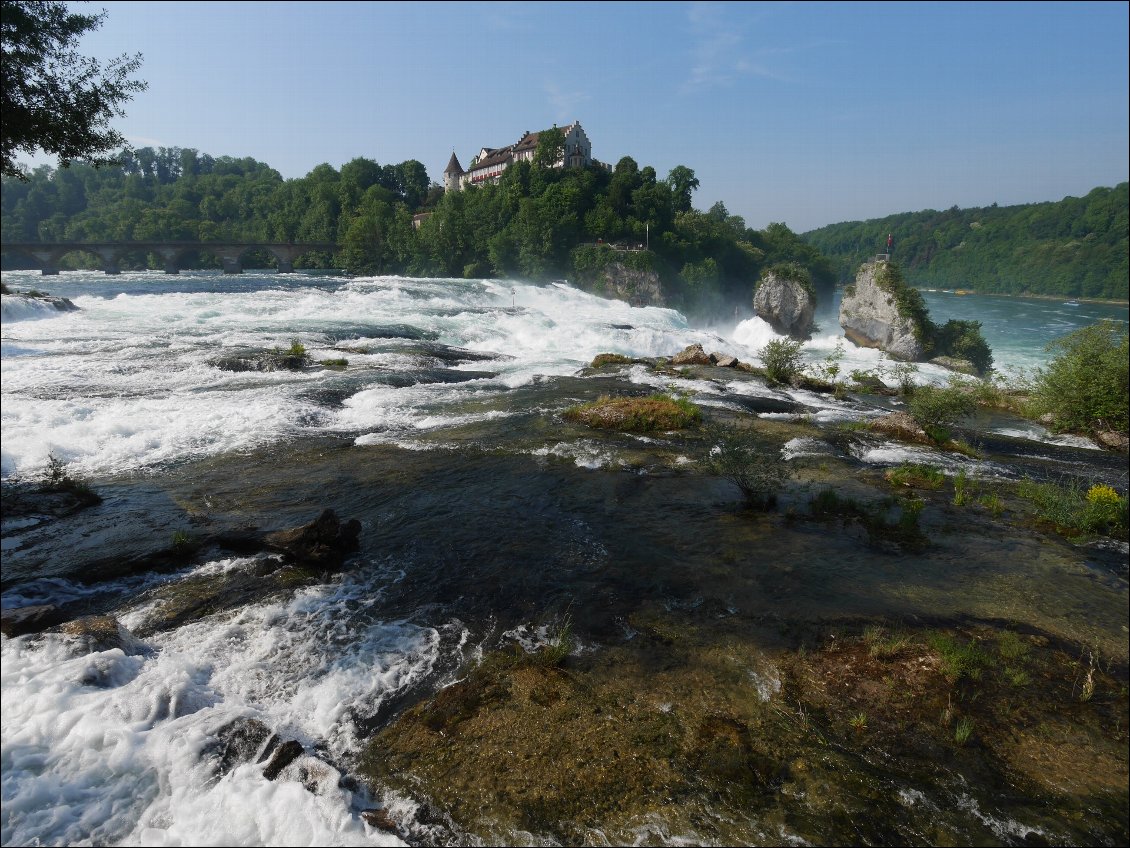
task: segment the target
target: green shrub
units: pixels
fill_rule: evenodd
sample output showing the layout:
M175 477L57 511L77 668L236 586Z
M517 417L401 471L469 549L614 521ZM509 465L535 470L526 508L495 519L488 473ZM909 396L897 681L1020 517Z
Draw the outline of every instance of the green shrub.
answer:
M1061 485L1050 483L1038 483L1025 477L1017 486L1017 494L1034 506L1038 519L1053 525L1059 532L1069 535L1092 533L1126 539L1128 532L1130 499L1115 492L1115 498L1110 498L1105 491L1108 487L1091 487L1086 491L1078 482L1071 482ZM1101 492L1098 496L1090 496L1093 491Z
M898 265L893 262L887 261L878 264L875 273L875 283L894 299L900 315L911 320L914 337L929 351L935 327L930 320L924 298L918 290L910 287L906 282Z
M915 391L916 385L913 378L919 373L918 366L912 362L900 362L895 363L888 368L881 368L884 373L889 371L889 375L897 385L900 393L904 395L910 395Z
M1130 384L1130 339L1126 328L1107 319L1076 331L1048 345L1048 351L1059 351L1059 355L1036 375L1032 402L1039 413L1051 413L1054 418L1053 427L1059 431L1082 431L1109 429L1124 433L1128 432Z
M804 267L796 262L779 262L771 265L762 272L759 283L765 281L769 275L773 275L780 279L798 283L815 301L815 292L813 287L811 273Z
M974 680L980 680L984 669L992 664L991 656L982 649L977 641L963 642L947 634L939 633L931 636L928 640L930 645L939 655L943 675L953 684L964 677Z
M290 348L286 352L286 356L302 359L306 359L308 355L306 347L298 340L296 339L292 341Z
M974 728L974 722L966 716L958 721L955 729L955 733L954 737L955 741L958 745L964 745L972 735Z
M930 465L906 463L885 473L885 479L893 485L916 488L937 489L944 485L946 479L944 474L939 468Z
M102 502L103 498L93 490L86 481L72 477L66 470L66 466L61 459L52 454L49 455L45 481L40 485L40 492L56 492L67 493L75 497L80 504L87 506L98 504Z
M837 341L834 350L827 355L821 363L811 367L812 373L818 379L834 384L838 389L841 384L837 382L841 369L840 363L845 357L845 351L842 341Z
M774 339L765 345L758 354L764 364L768 377L776 383L786 383L801 371L801 356L802 342L789 339Z
M979 374L986 374L991 370L993 362L992 352L981 332L981 323L977 321L952 319L940 328L935 328L934 337L933 354L939 356L947 356L970 361Z
M952 503L956 506L965 506L969 504L977 497L976 485L972 483L964 470L960 470L954 478L954 495Z
M777 493L793 475L793 469L781 455L780 448L757 435L751 428L737 428L714 426L707 430L707 442L712 447L705 463L711 472L732 482L740 489L747 503L758 508L768 509L775 504Z
M972 396L957 387L920 386L915 389L908 402L910 413L935 441L946 441L934 435L950 428L976 411L976 402Z

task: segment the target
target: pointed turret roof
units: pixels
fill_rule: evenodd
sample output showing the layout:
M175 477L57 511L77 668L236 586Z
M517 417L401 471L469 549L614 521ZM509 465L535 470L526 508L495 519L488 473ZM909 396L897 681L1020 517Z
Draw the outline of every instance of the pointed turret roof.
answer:
M458 160L454 150L448 164L444 172L446 174L452 173L458 175L464 174L465 172Z

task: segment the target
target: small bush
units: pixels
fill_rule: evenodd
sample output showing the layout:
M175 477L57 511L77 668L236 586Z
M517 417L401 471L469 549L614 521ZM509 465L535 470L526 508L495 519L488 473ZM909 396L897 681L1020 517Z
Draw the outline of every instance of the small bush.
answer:
M1107 320L1094 325L1080 329L1050 344L1048 351L1059 351L1059 355L1045 368L1038 372L1034 383L1033 403L1038 413L1051 413L1054 418L1053 427L1059 431L1085 431L1111 429L1123 433L1128 432L1130 387L1130 337L1126 328Z
M1050 483L1038 483L1025 477L1017 486L1017 494L1035 507L1037 518L1054 526L1057 531L1070 536L1091 533L1126 539L1128 531L1130 499L1115 492L1112 499L1104 489L1114 490L1107 486L1094 486L1085 492L1080 484L1072 482L1061 485ZM1090 493L1096 489L1100 492L1095 498L1091 499Z
M914 378L919 372L918 366L912 362L900 362L895 363L888 368L883 368L884 373L889 371L889 375L896 384L900 393L904 395L911 395L916 389Z
M85 506L95 505L102 502L102 497L95 492L86 481L74 478L67 473L65 463L60 459L52 454L48 459L46 478L39 488L41 492L58 492L67 493L75 497L78 502Z
M939 655L943 675L953 684L963 678L980 680L984 669L991 665L991 658L980 646L976 640L966 643L946 634L935 634L928 639L929 644Z
M788 339L774 339L765 345L758 354L764 365L769 378L778 383L786 383L801 371L801 356L802 342Z
M740 489L747 503L758 508L770 508L775 504L777 493L793 475L793 469L781 455L780 448L759 437L752 429L729 428L715 426L706 431L708 443L712 446L706 462L708 468L711 472L732 482Z
M947 478L939 468L929 465L907 463L886 472L885 479L893 485L906 487L930 489L935 490L941 488Z
M845 351L842 341L837 341L834 350L825 357L822 363L812 366L811 371L816 379L823 380L833 384L839 389L841 385L837 380L841 370L840 362L845 358Z
M958 745L963 745L971 738L974 728L974 724L972 720L966 717L959 720L955 728L955 733L954 737L955 741Z
M952 503L956 506L964 506L968 505L974 501L977 495L976 488L963 470L957 473L954 478L954 495Z
M910 413L935 441L944 441L949 438L939 439L942 431L947 431L956 424L976 412L976 402L971 396L957 387L920 386L915 389L908 402Z
M977 321L952 319L940 328L935 328L933 355L944 356L968 360L981 376L992 370L993 360L991 349L981 333L981 323Z
M308 354L306 347L298 339L293 340L289 349L287 350L286 355L294 358L303 359L307 358Z

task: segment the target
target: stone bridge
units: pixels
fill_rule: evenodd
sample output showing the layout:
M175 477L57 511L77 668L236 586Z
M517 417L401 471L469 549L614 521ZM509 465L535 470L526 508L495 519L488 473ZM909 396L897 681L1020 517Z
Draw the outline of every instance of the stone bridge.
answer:
M209 252L221 260L224 273L231 274L242 273L241 259L248 251L263 251L275 256L279 273L292 273L295 259L308 251L335 252L340 247L336 243L220 242L113 242L2 242L0 250L5 253L17 253L34 260L44 276L59 274L59 263L66 254L75 251L84 251L100 258L102 271L108 274L120 274L120 262L123 255L134 252L154 253L162 258L165 274L176 274L180 271L185 254L192 252Z

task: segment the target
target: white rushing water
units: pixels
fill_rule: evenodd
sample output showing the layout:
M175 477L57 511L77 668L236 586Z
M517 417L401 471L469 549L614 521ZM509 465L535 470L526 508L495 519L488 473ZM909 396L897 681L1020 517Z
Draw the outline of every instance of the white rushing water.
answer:
M428 429L467 418L453 410L468 398L483 398L543 376L572 374L602 351L637 357L670 356L693 342L758 364L758 351L775 336L767 324L756 316L729 327L695 328L674 310L636 307L590 295L562 284L539 286L507 281L413 280L393 277L335 280L322 277L183 275L170 283L159 274L128 274L116 279L77 271L57 277L51 291L69 296L80 310L66 313L24 297L4 295L2 343L3 435L0 470L5 477L40 472L54 455L79 474L101 476L148 470L185 459L244 450L312 433L354 433L363 440L371 434ZM288 348L294 339L305 345L314 360L346 358L354 381L341 409L327 410L310 397L312 391L342 382L336 371L231 372L214 367L217 358L250 349ZM455 369L496 374L462 383L423 383L398 388L357 376L364 368L384 372L442 365L393 337L400 327L437 343L490 355L485 361L454 365ZM805 346L805 360L816 366L841 349L840 374L883 367L882 354L845 343L824 318L824 330ZM4 274L8 286L25 291L44 281L30 271ZM950 375L936 366L920 365L916 380L942 382ZM714 386L684 386L710 394Z
M409 623L367 623L364 612L373 602L372 587L348 578L301 590L288 602L250 605L229 617L209 617L122 648L83 653L74 637L48 634L35 640L2 638L3 723L0 737L3 807L0 829L3 844L248 845L349 845L402 844L395 836L371 828L356 813L365 800L339 785L340 773L326 762L306 760L306 780L296 764L270 782L254 762L242 763L221 778L208 751L219 730L238 718L253 718L333 762L358 748L354 717L370 715L383 699L429 675L440 651L440 632ZM248 559L209 564L170 579L250 566ZM82 595L82 587L55 580L51 597ZM143 604L121 618L126 627L139 625L147 613ZM5 595L6 605L38 599L15 592Z
M641 357L671 356L692 343L757 364L759 348L776 336L758 317L727 327L695 328L673 309L631 307L562 285L534 286L519 282L305 277L127 274L115 279L78 272L47 281L25 271L3 275L7 285L20 291L40 286L71 299L79 310L67 313L17 295L3 295L1 468L4 478L39 475L53 456L85 478L157 472L171 464L314 435L342 434L362 445L382 440L411 445L411 434L478 417L507 416L507 407L468 413L465 402L499 396L542 377L571 375L602 352ZM287 602L254 604L158 634L143 644L84 654L65 636L2 638L2 844L253 845L398 844L396 837L368 826L357 814L369 800L340 785L333 767L358 753L358 718L372 715L383 701L431 673L444 650L461 650L466 637L457 621L436 627L374 620L366 614L382 584L398 575L369 572L366 583L352 577L303 589ZM271 782L250 762L220 777L206 752L219 730L236 718L256 718L281 735L325 755L313 792L294 770ZM867 415L829 398L802 392L779 393L720 375L718 381L681 381L705 405L726 403L724 394L759 393L800 401L821 421L852 420ZM286 349L297 339L316 361L345 357L346 370L222 371L215 360L251 350ZM72 600L95 590L56 579L27 584L4 594L5 607ZM158 582L250 567L250 560L211 562L188 574L137 577L128 589L144 600L143 589ZM611 461L598 446L584 441L541 449L595 469ZM476 372L465 382L390 383L380 377L430 369ZM840 373L880 367L880 353L846 345ZM844 341L827 331L806 346L807 361L819 365ZM632 381L665 390L671 380L636 365L623 370ZM453 364L433 355L436 344L476 352L481 359ZM151 603L140 599L121 614L127 628L141 626ZM821 452L818 440L795 440L789 455ZM315 394L329 388L343 393L340 405L321 404ZM861 459L897 463L913 448L892 448L893 454ZM946 372L923 365L917 379L944 381Z

